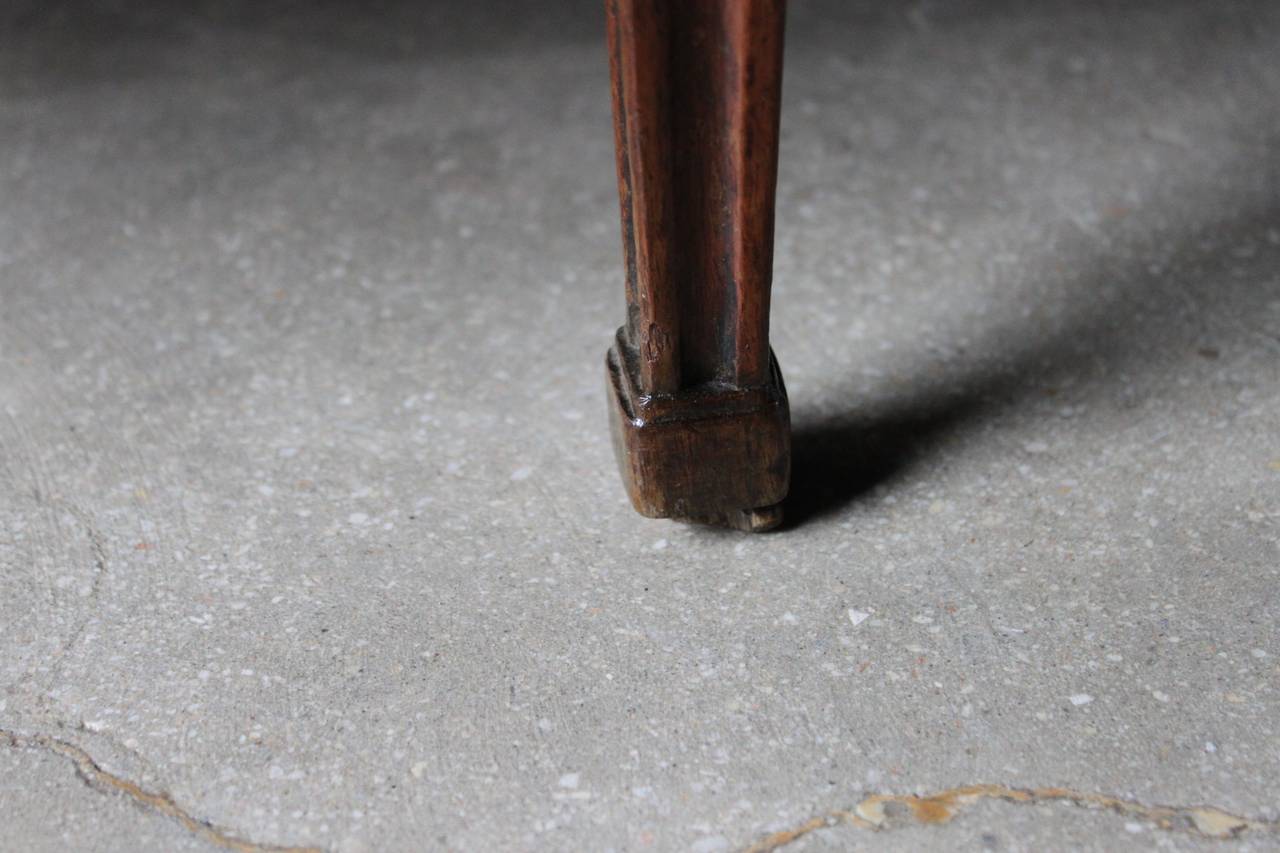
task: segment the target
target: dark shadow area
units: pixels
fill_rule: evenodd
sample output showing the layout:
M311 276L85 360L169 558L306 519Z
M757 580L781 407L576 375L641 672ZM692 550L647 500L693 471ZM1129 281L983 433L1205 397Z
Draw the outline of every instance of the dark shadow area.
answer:
M1070 385L1077 390L1124 375L1140 381L1144 370L1191 359L1218 359L1218 350L1198 339L1206 327L1228 325L1238 329L1238 345L1267 349L1280 365L1280 341L1249 323L1280 298L1280 231L1280 161L1257 165L1258 187L1253 199L1241 199L1239 215L1203 228L1159 237L1158 243L1180 246L1173 255L1159 253L1155 246L1114 245L1095 260L1092 271L1074 284L1073 305L1066 322L1049 334L1029 327L1020 339L1001 338L999 365L971 365L938 379L921 379L920 390L886 404L851 398L848 412L824 419L797 418L793 424L793 474L784 527L792 528L836 511L907 471L956 431L990 421L1048 387Z
M851 412L847 417L798 424L793 427L792 443L793 455L790 493L786 501L783 529L789 529L836 511L899 473L943 434L980 415L986 408L979 393L973 396L959 395L952 399L920 398L917 408L908 407L871 423Z
M449 0L345 2L341 0L269 0L265 2L210 0L176 4L154 0L10 0L0 3L0 92L5 88L5 69L40 65L42 87L99 86L193 74L208 74L208 66L191 63L190 50L214 42L225 54L225 70L230 74L269 55L276 61L288 61L299 75L330 67L343 70L352 59L368 63L426 63L472 56L479 58L505 54L527 55L551 47L578 44L597 48L604 68L604 14L601 0L558 0L538 4L521 0Z

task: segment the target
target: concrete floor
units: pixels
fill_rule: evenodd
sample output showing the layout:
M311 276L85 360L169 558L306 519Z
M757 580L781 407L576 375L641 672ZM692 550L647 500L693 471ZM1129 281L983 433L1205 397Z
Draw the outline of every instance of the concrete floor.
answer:
M915 3L794 2L790 13L773 333L792 399L798 464L788 529L759 537L638 518L625 503L604 418L603 354L624 312L607 78L599 3L311 4L7 3L0 30L0 849L17 851L254 849L307 844L330 850L813 850L1280 849L1280 3ZM924 802L875 796L931 794L976 784L999 786ZM1065 799L1007 789L1072 788Z

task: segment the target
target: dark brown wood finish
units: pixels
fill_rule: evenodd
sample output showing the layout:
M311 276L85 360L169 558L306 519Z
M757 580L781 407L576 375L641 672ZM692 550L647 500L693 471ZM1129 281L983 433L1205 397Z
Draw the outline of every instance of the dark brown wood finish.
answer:
M644 515L716 522L757 531L778 524L790 476L790 428L786 394L768 339L785 0L606 0L626 278L627 318L607 359L615 443L624 480L634 505Z

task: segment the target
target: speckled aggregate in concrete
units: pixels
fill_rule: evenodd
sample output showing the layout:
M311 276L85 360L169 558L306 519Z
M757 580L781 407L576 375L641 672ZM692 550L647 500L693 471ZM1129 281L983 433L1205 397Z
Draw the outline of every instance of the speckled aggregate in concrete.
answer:
M0 770L0 849L210 850L214 841L120 786L159 796L227 838L338 850L733 850L879 793L924 793L973 783L1068 787L1148 804L1207 805L1262 821L1280 819L1280 32L1276 3L792 3L788 48L773 333L793 403L798 468L788 530L756 537L637 518L619 488L605 424L602 359L623 306L602 13L595 1L552 5L490 1L470 4L9 3L0 19ZM1080 806L981 802L941 825L818 829L785 849L1275 849L1280 837L1261 829L1222 843Z

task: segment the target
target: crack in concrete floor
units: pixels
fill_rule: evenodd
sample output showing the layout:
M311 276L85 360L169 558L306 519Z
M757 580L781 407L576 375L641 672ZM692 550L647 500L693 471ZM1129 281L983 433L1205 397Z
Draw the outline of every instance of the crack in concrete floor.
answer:
M1250 834L1280 834L1280 822L1237 815L1214 806L1184 806L1150 805L1109 795L1055 787L1024 789L995 784L982 784L951 788L927 796L882 794L869 795L850 810L833 810L791 828L771 833L745 848L743 853L772 853L817 830L843 825L874 831L889 831L908 827L946 824L976 802L993 800L1022 805L1037 805L1059 802L1087 810L1103 810L1140 820L1166 831L1184 833L1211 840L1235 840ZM99 792L124 794L137 805L178 821L186 830L211 843L238 853L324 853L320 847L265 844L244 839L230 830L194 816L166 793L146 790L137 783L104 770L86 750L67 741L44 734L26 735L0 728L0 734L12 748L43 750L70 759L82 781Z
M835 810L813 818L795 827L769 834L747 847L742 853L771 853L819 829L847 825L866 830L884 831L916 826L946 824L968 807L982 800L994 800L1023 805L1035 805L1059 802L1087 810L1105 810L1148 823L1162 830L1184 833L1211 840L1230 840L1261 833L1280 834L1280 822L1238 816L1213 806L1181 806L1151 805L1103 794L1053 787L1024 789L995 784L979 784L948 789L927 796L878 794L866 797L851 810Z
M168 793L147 790L136 783L105 770L82 747L46 734L26 735L0 728L0 737L12 748L40 750L53 753L68 759L72 762L80 778L90 787L103 793L123 794L139 806L175 820L191 833L217 846L241 853L323 853L320 847L265 844L248 840L227 829L195 816L176 802Z

